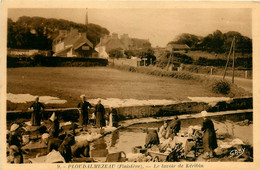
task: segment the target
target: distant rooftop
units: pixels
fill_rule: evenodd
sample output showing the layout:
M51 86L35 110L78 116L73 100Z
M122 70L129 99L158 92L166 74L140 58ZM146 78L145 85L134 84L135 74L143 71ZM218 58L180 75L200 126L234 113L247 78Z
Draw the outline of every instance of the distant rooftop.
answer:
M188 45L184 44L177 44L171 43L166 46L168 46L174 49L184 49L182 50L190 49L190 47Z

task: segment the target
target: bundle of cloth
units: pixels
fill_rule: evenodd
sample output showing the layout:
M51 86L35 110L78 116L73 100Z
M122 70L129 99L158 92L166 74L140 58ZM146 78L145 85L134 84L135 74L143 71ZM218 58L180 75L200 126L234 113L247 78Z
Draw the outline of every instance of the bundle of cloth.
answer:
M63 157L60 153L59 151L53 150L45 156L38 157L29 159L30 162L33 163L66 163L65 159Z
M202 137L202 136L201 132L200 134L201 128L200 126L189 126L187 130L188 131L179 131L179 134L178 132L176 136L175 133L173 138L171 137L165 138L162 136L161 135L160 141L160 145L159 145L161 153L162 152L169 153L173 151L176 147L177 145L183 149L183 151L182 155L186 156L189 152L195 145L196 144L196 140L198 137Z

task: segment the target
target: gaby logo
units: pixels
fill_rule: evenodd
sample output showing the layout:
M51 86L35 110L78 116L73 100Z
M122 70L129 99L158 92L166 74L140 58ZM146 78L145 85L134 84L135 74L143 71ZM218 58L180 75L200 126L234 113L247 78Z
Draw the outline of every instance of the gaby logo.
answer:
M235 149L230 152L230 157L236 157L234 156L238 157L242 155L244 153L245 149L246 148L242 148L240 149Z

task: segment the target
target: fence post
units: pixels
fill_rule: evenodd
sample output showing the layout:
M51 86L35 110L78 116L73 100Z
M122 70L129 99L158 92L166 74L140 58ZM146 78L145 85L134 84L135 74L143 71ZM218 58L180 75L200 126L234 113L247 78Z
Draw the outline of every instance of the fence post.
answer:
M210 73L210 75L213 75L213 68L211 68Z
M245 78L248 78L248 73L246 69L245 74Z

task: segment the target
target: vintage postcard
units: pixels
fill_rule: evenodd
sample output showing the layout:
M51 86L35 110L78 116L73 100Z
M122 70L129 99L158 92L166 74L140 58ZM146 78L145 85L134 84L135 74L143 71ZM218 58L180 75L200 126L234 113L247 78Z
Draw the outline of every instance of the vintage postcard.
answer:
M260 9L259 2L225 2L129 1L31 1L4 1L1 7L1 151L1 169L53 169L58 170L77 169L253 169L259 167L259 107L258 103L259 93L260 33L259 34Z

